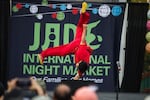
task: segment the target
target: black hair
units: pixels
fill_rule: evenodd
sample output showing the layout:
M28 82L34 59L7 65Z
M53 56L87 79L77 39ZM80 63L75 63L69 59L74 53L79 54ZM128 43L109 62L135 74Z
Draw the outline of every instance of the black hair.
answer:
M80 70L81 73L84 73L89 67L89 65L84 61L82 61L79 63L78 70Z

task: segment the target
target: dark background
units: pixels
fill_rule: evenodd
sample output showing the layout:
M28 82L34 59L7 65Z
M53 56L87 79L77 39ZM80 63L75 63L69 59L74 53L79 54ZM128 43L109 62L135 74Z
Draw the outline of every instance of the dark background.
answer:
M143 67L144 59L144 54L145 48L144 50L145 44L145 40L146 26L145 28L147 18L146 17L147 12L148 8L148 4L144 3L139 4L137 3L129 3L128 17L128 21L127 38L126 45L127 45L125 49L126 50L125 69L125 75L123 81L123 83L121 89L122 92L139 92L141 79L141 75ZM0 81L2 81L6 87L7 75L8 70L7 61L7 53L8 49L12 49L7 47L8 41L9 25L8 20L10 15L9 1L3 0L2 0L0 4L1 7L0 12Z

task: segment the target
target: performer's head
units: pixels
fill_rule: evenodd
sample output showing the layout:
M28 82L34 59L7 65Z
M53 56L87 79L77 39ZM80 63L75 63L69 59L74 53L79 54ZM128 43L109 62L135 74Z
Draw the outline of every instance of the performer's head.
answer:
M83 73L88 69L89 65L89 63L88 65L85 61L81 61L75 66L77 66L79 71L82 73Z

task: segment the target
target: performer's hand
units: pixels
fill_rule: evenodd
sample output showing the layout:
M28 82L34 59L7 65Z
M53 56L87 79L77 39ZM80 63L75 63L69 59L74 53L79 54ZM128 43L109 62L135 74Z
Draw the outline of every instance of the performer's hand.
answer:
M79 80L80 78L79 74L77 73L73 79L74 80Z

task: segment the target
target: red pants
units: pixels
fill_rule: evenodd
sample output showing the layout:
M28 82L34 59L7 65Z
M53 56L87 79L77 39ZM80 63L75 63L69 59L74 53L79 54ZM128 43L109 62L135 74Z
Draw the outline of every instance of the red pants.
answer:
M41 54L41 55L43 58L49 56L64 56L70 54L74 54L78 48L79 47L82 35L83 28L83 24L87 24L89 20L89 13L87 12L85 13L80 15L80 18L77 25L75 39L71 42L67 44L56 47L50 48L47 49L42 51Z

